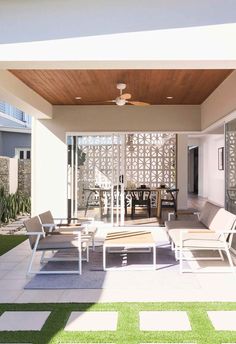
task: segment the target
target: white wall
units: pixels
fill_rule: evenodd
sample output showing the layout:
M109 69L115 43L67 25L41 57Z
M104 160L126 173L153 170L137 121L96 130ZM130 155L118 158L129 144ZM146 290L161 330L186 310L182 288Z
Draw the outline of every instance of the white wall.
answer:
M199 148L199 194L200 196L208 198L208 200L214 203L219 205L224 206L224 194L225 190L224 179L224 170L218 170L218 148L224 147L224 135L208 135L201 138Z
M167 131L182 132L189 131L200 131L200 125L201 116L200 111L200 106L196 105L157 105L142 107L126 106L122 107L106 105L105 106L99 105L101 106L53 106L53 120L41 122L49 126L54 130L61 130L73 132L79 131L83 132L100 131Z
M180 134L178 135L177 166L177 187L179 188L178 201L178 208L181 209L187 209L187 198L188 176L188 138L187 134Z
M55 217L62 217L67 216L67 149L65 136L65 132L62 131L61 136L57 135L39 120L33 119L32 128L32 215L39 214L50 209ZM50 119L46 123L50 124Z

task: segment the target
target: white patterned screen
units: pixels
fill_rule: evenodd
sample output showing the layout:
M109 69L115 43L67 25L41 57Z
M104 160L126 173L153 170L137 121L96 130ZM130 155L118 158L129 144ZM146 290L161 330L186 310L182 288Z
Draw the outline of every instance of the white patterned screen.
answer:
M141 134L132 134L131 138L127 134L126 143L126 154L125 158L126 166L126 178L127 184L131 183L138 187L143 184L150 187L157 187L161 184L165 184L169 187L175 187L176 183L176 135L174 134L146 133Z
M225 160L225 164L226 174L225 172L226 180L226 208L231 212L235 214L236 214L236 130L233 129L236 128L236 119L235 121L229 122L226 126L226 137ZM235 244L236 246L236 241Z
M82 165L78 166L78 206L84 206L85 199L83 190L96 187L105 188L110 188L118 182L118 178L120 174L121 159L124 159L124 176L125 186L130 187L138 187L144 184L148 187L158 187L161 183L169 187L176 187L176 135L165 133L138 133L136 134L124 134L123 139L118 135L108 136L104 135L90 136L77 136L77 142L80 153L85 153L85 160ZM121 145L124 141L124 147ZM92 195L93 198L98 196Z

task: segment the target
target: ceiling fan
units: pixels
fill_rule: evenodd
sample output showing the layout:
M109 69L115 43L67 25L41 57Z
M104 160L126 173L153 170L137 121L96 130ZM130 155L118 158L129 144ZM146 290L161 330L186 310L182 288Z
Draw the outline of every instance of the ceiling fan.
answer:
M124 83L118 83L116 86L119 91L120 91L120 95L115 98L117 99L109 100L108 100L104 102L109 102L114 103L119 106L124 106L125 104L129 104L137 106L145 106L150 105L150 104L146 102L136 101L131 100L131 94L127 93L123 93L123 91L126 87L126 84Z

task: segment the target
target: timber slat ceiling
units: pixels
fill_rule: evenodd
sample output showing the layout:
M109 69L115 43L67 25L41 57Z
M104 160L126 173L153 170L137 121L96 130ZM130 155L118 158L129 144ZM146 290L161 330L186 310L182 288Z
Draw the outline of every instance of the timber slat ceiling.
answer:
M202 103L224 80L233 70L10 70L13 74L53 105L95 105L112 104L103 102L106 100L111 100L116 98L119 93L115 86L119 82L123 82L127 84L127 89L123 92L132 94L132 100L137 100L149 103L153 105L180 104L186 105L188 104L197 105ZM76 100L77 95L83 98L80 100ZM167 99L167 97L172 95L173 99Z

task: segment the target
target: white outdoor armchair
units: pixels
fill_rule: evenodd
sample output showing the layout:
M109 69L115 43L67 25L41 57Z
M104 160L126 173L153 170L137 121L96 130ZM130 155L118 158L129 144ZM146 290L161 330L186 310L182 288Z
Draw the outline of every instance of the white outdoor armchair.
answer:
M49 233L48 232L56 234L68 234L72 233L72 234L80 230L82 239L84 239L91 240L93 249L94 251L95 243L95 236L97 228L94 224L94 220L89 218L90 219L85 219L71 218L68 222L68 218L54 218L52 215L51 211L47 211L38 215L44 228L45 232ZM70 221L77 221L71 223Z
M46 235L38 216L36 216L24 222L25 227L29 236L30 245L32 249L32 254L28 268L27 274L82 274L82 251L85 250L88 252L89 248L88 244L88 240L82 241L80 230L74 235L70 234L52 235L50 234ZM74 261L78 262L78 268L75 270L45 270L33 271L32 267L36 254L38 251L42 252L41 263L49 261ZM65 250L72 250L76 252L76 257L72 256L66 257L59 257L55 255L51 258L46 259L44 254L48 251L56 252L54 251ZM88 253L87 258L88 260Z
M224 256L222 252L225 252L229 263L230 269L226 271L236 273L235 269L230 252L230 250L232 243L233 235L236 234L235 225L232 230L225 230L220 231L195 229L173 230L169 233L174 244L174 248L176 252L176 257L180 263L180 272L203 272L203 270L194 270L190 268L188 269L184 269L183 264L184 261L195 261L218 260L224 260ZM207 257L188 256L188 253L193 251L218 251L219 255L217 256L205 256ZM206 272L216 272L216 269L212 270L207 269ZM218 270L221 272L223 270Z

